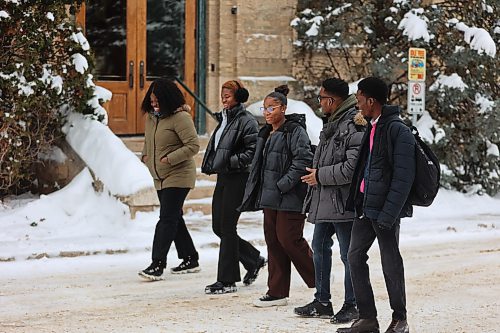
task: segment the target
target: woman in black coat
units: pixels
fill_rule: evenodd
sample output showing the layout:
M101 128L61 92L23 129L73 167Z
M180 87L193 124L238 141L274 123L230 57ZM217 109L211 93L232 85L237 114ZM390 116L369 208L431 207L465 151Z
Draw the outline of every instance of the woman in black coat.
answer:
M252 171L247 182L241 210L258 210L263 209L264 217L264 231L268 252L269 266L268 289L267 293L255 302L254 306L263 307L286 305L290 287L291 264L292 262L308 287L314 288L315 281L312 252L307 242L303 237L305 215L301 213L307 185L301 182L301 177L307 174L306 168L311 166L313 156L309 139L305 127L305 116L297 114L285 115L287 104L286 96L289 90L287 86L280 86L265 98L263 110L267 125L262 128L258 135L256 151L252 164Z
M241 281L239 262L241 262L247 271L242 283L249 285L255 281L259 271L266 263L265 258L261 257L259 251L249 243L238 236L237 231L237 224L240 214L237 208L241 203L244 192L244 187L248 177L251 162L254 155L258 126L256 119L245 109L243 103L247 101L249 94L239 81L232 80L223 84L221 91L221 98L224 109L216 115L219 122L209 141L202 165L202 172L206 174L217 174L217 180L212 203L212 228L214 232L220 239L219 259L218 264L217 281L204 289L207 294L217 294L228 293L237 291L235 282Z

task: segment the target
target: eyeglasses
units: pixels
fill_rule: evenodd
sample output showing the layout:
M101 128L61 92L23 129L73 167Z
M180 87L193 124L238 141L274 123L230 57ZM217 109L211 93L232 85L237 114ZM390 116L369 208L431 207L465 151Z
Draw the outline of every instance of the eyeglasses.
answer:
M282 105L277 105L277 106L261 107L260 106L260 111L265 114L266 113L272 113L274 109L279 107Z
M318 95L317 98L318 103L321 103L321 100L324 99L331 99L333 104L334 101L335 103L335 98L328 96L324 96Z

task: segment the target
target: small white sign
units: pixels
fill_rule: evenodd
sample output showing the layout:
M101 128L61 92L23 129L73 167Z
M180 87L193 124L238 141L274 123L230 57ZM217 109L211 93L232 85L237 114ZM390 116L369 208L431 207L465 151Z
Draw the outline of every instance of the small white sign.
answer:
M408 86L408 113L410 114L421 115L425 109L425 83L423 82L409 81Z

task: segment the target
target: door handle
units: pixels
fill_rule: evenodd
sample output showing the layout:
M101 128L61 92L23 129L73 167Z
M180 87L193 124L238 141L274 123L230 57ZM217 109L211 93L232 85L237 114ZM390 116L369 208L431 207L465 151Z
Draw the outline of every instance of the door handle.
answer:
M135 62L131 61L129 63L129 87L132 88L133 88L134 84L134 63Z
M140 81L140 87L141 89L144 88L144 61L141 61L140 63L140 67L139 71L140 79L139 77Z

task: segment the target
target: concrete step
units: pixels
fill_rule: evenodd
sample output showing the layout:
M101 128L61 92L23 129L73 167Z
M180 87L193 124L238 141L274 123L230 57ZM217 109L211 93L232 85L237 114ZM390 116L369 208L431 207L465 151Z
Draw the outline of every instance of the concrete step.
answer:
M127 137L121 137L122 142L132 151L135 153L141 153L144 145L144 136L131 136ZM209 138L206 134L202 136L198 136L200 145L200 152L204 152L205 151L208 144Z
M215 182L217 181L217 176L216 174L208 175L202 173L200 168L199 166L196 170L196 176L197 180L207 180Z
M212 199L211 197L207 198L197 199L192 199L186 200L183 207L183 211L186 213L190 211L190 210L194 212L195 211L202 212L204 216L205 215L211 215L212 213L212 209L211 205Z
M137 153L141 154L144 144L144 136L134 136L130 137L121 137L122 142L126 145L128 149L137 154Z
M188 195L183 208L184 212L193 211L197 211L201 212L205 215L211 215L211 203L217 177L216 175L206 175L201 172L201 166L205 150L209 140L209 138L206 134L205 136L199 136L200 146L200 152L194 157L197 168L196 184L194 189L191 190ZM139 157L142 153L144 142L144 136L136 136L132 137L123 137L121 138L125 145ZM130 210L133 217L137 211L149 211L158 207L155 205L140 205L130 204Z
M215 187L215 182L208 180L204 180L197 178L196 184L195 188L191 190L188 194L187 199L193 199L212 198Z

